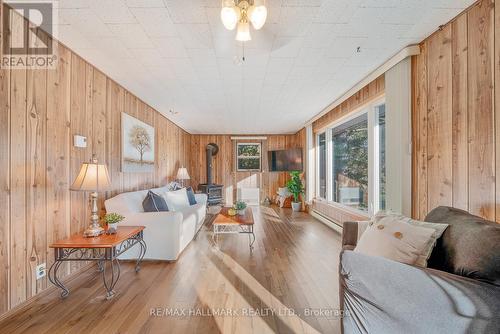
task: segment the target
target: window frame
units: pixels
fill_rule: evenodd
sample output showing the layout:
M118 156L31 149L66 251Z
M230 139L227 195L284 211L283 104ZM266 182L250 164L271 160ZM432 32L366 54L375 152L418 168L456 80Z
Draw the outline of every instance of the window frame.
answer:
M316 147L319 148L319 136L326 132L326 181L327 185L325 198L319 196L319 186L320 182L319 177L319 149L316 150L316 186L315 199L331 204L360 215L373 215L379 210L380 200L379 196L380 184L379 174L380 166L378 166L379 156L379 141L378 116L377 107L387 102L384 95L356 109L344 116L331 123L315 135ZM333 201L333 140L333 129L346 123L364 114L367 114L368 124L368 209L365 211L355 208Z
M239 172L261 172L262 170L262 147L261 143L253 142L237 142L236 145L236 150L235 154L236 158L236 171ZM242 156L238 155L240 145L241 146L248 146L250 145L254 145L258 146L259 150L259 155L257 156ZM259 168L257 169L243 169L239 168L239 163L240 159L256 159L258 158L259 160Z
M325 134L325 142L327 139L326 130L321 131L315 134L315 147L318 148L315 153L316 167L315 173L316 177L315 184L315 188L316 190L314 195L316 199L327 200L328 192L328 185L327 183L326 190L326 196L324 197L320 196L320 167L321 169L320 162L319 137L324 134ZM328 181L328 169L325 165L326 171L326 177ZM328 157L325 157L326 166L327 164L328 166ZM326 146L326 153L328 153L328 149Z

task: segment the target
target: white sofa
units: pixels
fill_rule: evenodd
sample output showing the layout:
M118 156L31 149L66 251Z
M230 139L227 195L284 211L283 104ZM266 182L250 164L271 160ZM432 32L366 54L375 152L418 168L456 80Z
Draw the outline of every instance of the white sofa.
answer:
M145 226L144 237L147 246L147 250L144 258L158 260L176 260L179 255L194 237L199 229L203 224L206 214L207 195L203 194L195 194L197 204L185 208L180 211L156 212L144 212L142 203L149 190L122 193L105 201L105 206L108 213L114 212L124 216L126 218L119 224L122 226ZM135 245L134 247L121 255L119 259L136 259L139 255L140 249L140 245ZM166 187L152 189L150 190L159 195L168 191Z

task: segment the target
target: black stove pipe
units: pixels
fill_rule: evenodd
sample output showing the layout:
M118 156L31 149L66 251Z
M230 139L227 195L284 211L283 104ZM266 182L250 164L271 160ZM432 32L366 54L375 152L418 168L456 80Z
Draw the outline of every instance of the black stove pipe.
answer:
M207 186L211 186L213 182L212 177L212 165L213 157L218 154L219 149L218 145L214 143L209 143L206 147L206 164Z

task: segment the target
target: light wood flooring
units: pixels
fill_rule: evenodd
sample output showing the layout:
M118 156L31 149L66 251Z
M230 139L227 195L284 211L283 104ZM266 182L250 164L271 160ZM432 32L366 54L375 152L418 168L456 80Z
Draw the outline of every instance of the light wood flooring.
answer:
M293 213L288 209L260 207L254 209L256 242L254 252L249 252L247 236L241 235L226 235L220 239L220 251L212 246L210 222L203 227L196 240L192 241L176 262L147 261L143 263L141 271L136 274L132 263L122 262L122 275L116 287L118 294L110 301L103 300L104 292L101 276L91 267L69 283L70 295L64 300L60 299L57 290L45 295L29 304L25 309L0 322L0 333L226 333L339 333L339 321L335 316L312 314L307 310L330 312L338 308L338 257L340 249L340 235L305 213Z

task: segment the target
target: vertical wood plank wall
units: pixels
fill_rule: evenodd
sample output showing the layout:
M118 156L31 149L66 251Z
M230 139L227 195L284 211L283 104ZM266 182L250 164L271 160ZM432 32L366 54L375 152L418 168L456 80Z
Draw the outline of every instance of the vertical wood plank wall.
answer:
M413 214L415 218L423 219L428 212L439 205L453 206L492 220L500 221L500 183L495 176L500 175L500 14L500 7L492 0L484 0L477 3L421 43L421 54L412 58L413 98L413 141L414 145L413 170Z
M190 183L194 188L200 183L206 183L206 163L205 149L206 145L211 142L216 143L219 147L219 152L213 161L213 176L214 182L225 186L225 199L226 203L232 203L236 198L236 192L238 187L256 187L260 188L260 196L262 201L267 195L272 199L279 187L284 187L288 178L288 173L284 172L269 172L268 167L268 151L292 148L303 148L303 159L306 159L305 150L305 128L293 135L267 135L267 140L261 140L262 153L262 172L236 172L235 167L234 155L236 142L245 142L245 140L231 140L231 135L192 135L192 139L191 162L189 171L191 178ZM246 140L252 142L257 142L254 140Z
M37 265L46 262L48 268L53 261L53 253L47 246L54 240L82 231L88 223L88 194L68 191L70 184L84 161L88 161L93 153L108 166L113 185L112 190L101 195L101 208L105 198L121 192L147 188L164 184L174 179L179 165L189 165L191 135L183 130L65 47L59 44L59 63L56 69L22 70L0 69L0 315L48 287L47 278L36 280L34 272ZM153 173L136 174L124 174L120 172L121 130L121 115L123 111L155 127L156 136L156 167ZM86 136L88 140L88 148L73 148L73 138L76 134ZM70 264L63 268L65 274L76 273L81 266L77 264ZM21 29L25 22L17 15L10 30Z

